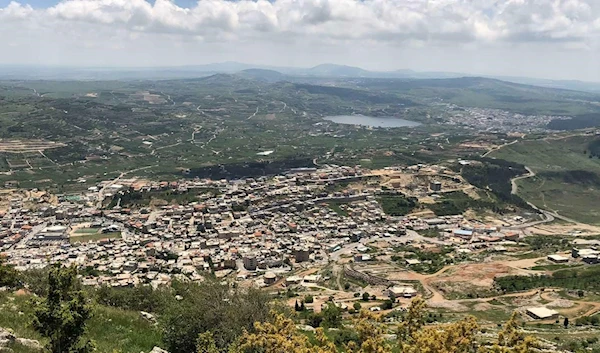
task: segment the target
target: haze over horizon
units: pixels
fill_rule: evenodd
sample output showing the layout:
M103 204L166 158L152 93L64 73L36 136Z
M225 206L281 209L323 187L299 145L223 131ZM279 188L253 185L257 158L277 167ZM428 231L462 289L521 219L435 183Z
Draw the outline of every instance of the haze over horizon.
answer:
M272 1L180 0L82 0L56 1L26 0L14 1L0 0L0 64L100 67L140 67L197 65L233 61L262 66L310 67L325 63L355 66L372 71L392 71L402 69L455 72L484 75L501 75L591 81L600 81L600 2L593 0L440 0L436 1L420 0L401 1L391 0L276 0Z

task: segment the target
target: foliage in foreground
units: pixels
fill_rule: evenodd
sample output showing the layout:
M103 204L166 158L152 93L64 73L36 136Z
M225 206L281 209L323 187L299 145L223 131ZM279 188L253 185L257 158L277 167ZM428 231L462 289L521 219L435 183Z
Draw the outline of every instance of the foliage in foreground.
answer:
M366 311L362 311L358 319L353 322L353 329L356 333L355 338L339 347L329 340L322 328L317 328L312 343L308 337L297 330L293 321L281 314L272 313L273 318L270 322L254 324L254 332L245 331L236 342L228 347L227 353L278 353L282 352L297 353L336 353L340 351L350 353L392 353L395 345L404 353L530 353L537 347L535 340L519 331L515 313L499 334L497 340L490 346L482 346L477 340L478 324L472 316L454 323L425 326L424 311L425 302L420 298L412 302L405 319L397 328L397 342L386 340L384 326L378 317ZM218 353L211 333L201 335L198 340L197 353Z
M49 339L47 350L53 353L84 353L91 352L95 349L91 342L83 337L86 332L86 324L91 315L91 307L77 280L77 271L75 267L61 268L58 264L50 270L48 277L49 286L47 297L35 303L35 314L33 326L42 336Z

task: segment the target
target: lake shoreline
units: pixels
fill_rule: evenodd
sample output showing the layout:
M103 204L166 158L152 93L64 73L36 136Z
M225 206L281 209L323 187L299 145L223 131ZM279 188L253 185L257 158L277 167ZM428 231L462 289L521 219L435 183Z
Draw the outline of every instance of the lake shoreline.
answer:
M356 115L349 115L327 116L322 119L339 124L354 125L358 125L370 127L383 128L408 127L416 127L422 125L421 123L400 118L390 117L372 117L358 114Z

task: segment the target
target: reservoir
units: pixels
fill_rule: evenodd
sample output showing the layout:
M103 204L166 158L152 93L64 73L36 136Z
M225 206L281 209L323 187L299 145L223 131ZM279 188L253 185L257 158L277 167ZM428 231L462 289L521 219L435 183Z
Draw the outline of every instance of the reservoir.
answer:
M337 123L342 124L360 125L364 126L385 128L402 127L413 127L421 125L420 123L412 121L399 118L389 117L371 117L363 115L342 115L338 116L327 116L323 118L323 119Z

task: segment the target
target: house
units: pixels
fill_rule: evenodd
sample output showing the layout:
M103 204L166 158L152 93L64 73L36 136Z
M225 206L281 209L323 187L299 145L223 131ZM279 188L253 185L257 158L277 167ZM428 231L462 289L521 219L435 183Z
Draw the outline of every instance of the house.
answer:
M406 286L393 286L395 287L388 288L387 292L389 297L392 298L397 298L401 297L406 298L411 298L416 296L417 295L417 291L412 287Z
M552 255L548 255L547 258L548 260L553 262L556 263L564 263L568 262L569 259L565 257L558 254L554 254Z
M264 283L267 285L271 285L275 283L277 279L277 277L275 273L271 272L267 272L264 277Z
M554 319L558 318L559 313L557 311L543 307L535 307L531 308L527 308L526 313L530 316L535 319L543 320L548 319Z
M321 280L321 275L306 275L308 276L304 276L303 281L306 282L311 283L315 283Z

